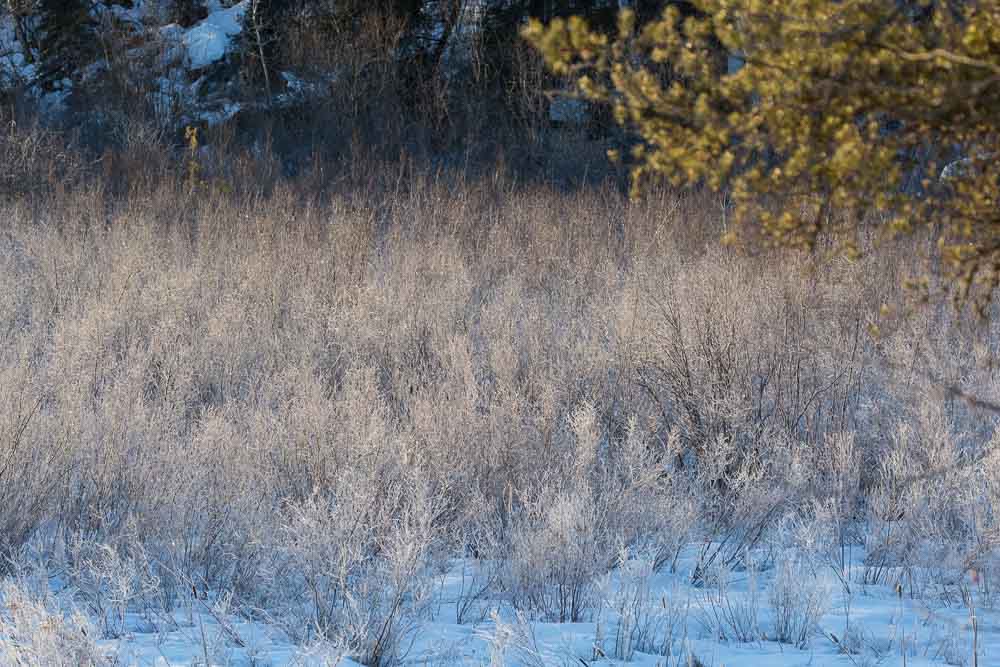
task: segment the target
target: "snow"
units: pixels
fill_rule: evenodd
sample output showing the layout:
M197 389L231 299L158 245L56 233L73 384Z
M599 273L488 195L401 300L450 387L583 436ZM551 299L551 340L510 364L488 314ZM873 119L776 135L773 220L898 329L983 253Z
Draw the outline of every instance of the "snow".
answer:
M0 86L9 87L33 81L37 73L37 69L35 65L28 63L19 43L16 39L13 25L9 17L3 17L0 21Z
M689 575L695 558L693 549L681 559L677 573L654 573L648 583L656 599L668 600L684 614L675 632L672 657L636 652L628 664L644 667L687 665L687 655L694 655L707 667L825 667L868 665L925 667L948 664L971 665L972 634L969 613L957 597L926 595L916 599L899 595L889 586L863 585L863 561L857 556L850 566L850 590L830 571L816 570L817 581L829 591L828 607L804 650L762 637L749 643L720 639L712 624L709 601L716 588L691 586ZM463 571L468 573L473 563L456 559L435 583L435 598L403 661L409 665L621 665L625 662L611 658L619 618L608 604L588 623L554 623L522 618L521 634L510 629L518 624L518 616L501 597L481 599L478 611L462 624L456 622ZM187 601L168 619L158 619L155 624L137 614L130 615L128 632L123 637L101 640L101 650L118 658L118 664L163 667L200 664L285 666L302 665L353 667L356 663L337 646L324 643L303 647L293 645L276 625L240 616L218 601ZM773 637L774 619L767 591L778 569L766 567L755 574L732 572L728 597L734 607L755 598L758 602L758 624L763 635ZM1000 610L977 608L979 665L1000 665ZM616 569L600 585L608 600L622 587L622 572ZM857 649L851 654L843 653L839 645L849 643Z
M241 108L235 102L223 100L205 105L199 101L199 90L203 82L196 73L222 60L232 48L234 39L242 30L242 22L249 0L244 0L226 8L217 0L211 0L207 5L210 12L205 19L186 30L175 24L164 25L154 29L162 46L158 60L163 73L157 80L157 90L152 93L150 101L160 119L168 119L183 111L189 112L183 120L202 120L210 124L220 123L233 117ZM10 17L1 17L0 22L0 88L8 89L21 87L38 100L43 113L58 113L65 109L74 84L69 79L57 83L55 90L43 91L37 84L38 67L28 62L15 36ZM110 9L118 19L139 33L143 30L143 22L152 19L155 9L150 2L139 1L128 7L113 5ZM85 77L101 71L101 63L96 63L83 71ZM131 50L138 59L142 54L142 47Z
M223 59L231 46L233 38L241 32L243 16L246 10L249 0L245 0L225 9L213 2L214 10L203 20L186 31L181 39L187 53L188 63L192 69L202 69Z
M202 110L197 113L197 118L211 126L220 124L234 117L242 108L241 104L234 102L224 102L220 108L212 110Z

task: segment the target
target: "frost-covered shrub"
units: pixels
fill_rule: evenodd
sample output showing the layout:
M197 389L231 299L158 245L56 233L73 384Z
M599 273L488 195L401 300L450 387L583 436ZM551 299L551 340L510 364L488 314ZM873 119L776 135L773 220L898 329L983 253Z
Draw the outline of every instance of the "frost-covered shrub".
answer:
M699 508L698 523L705 536L699 551L698 560L691 572L692 583L700 585L722 573L730 572L744 565L744 561L774 528L783 506L805 483L805 475L793 466L791 461L798 446L793 442L777 438L770 443L766 456L761 450L749 455L741 450L733 440L721 436L703 446L701 463L690 476L690 491L697 499Z
M57 483L64 477L67 464L65 447L58 434L46 434L42 424L45 417L43 409L44 395L33 386L30 380L21 370L0 367L0 574L7 569L7 559L23 545L51 512Z
M539 646L532 623L521 613L517 611L511 619L502 618L496 611L491 614L492 626L491 631L481 631L480 636L488 643L490 658L489 667L504 667L509 664L527 667L543 667L548 663Z
M779 560L769 591L769 599L773 615L774 639L781 642L792 644L799 648L805 648L820 619L829 606L829 590L816 574L797 560L790 558Z
M707 632L722 641L734 641L744 643L759 641L763 635L760 619L761 595L756 573L753 569L749 570L747 589L745 593L733 589L733 573L723 564L713 570L705 580L705 589L699 599L702 624Z
M67 547L66 570L69 582L87 609L89 615L98 625L101 635L106 638L118 638L130 631L127 622L129 612L135 609L150 610L151 605L155 605L157 613L165 610L160 580L154 571L154 566L140 544L127 544L116 545L86 541L78 536Z
M627 547L650 558L655 565L672 561L691 529L690 516L682 511L672 518L670 512L684 506L679 487L663 474L662 457L642 435L634 418L627 421L620 437L615 438L603 425L594 404L582 403L567 414L568 437L557 471L550 480L543 479L535 495L523 499L511 519L508 559L504 581L516 607L555 622L576 622L590 617L596 609L598 579L613 566L621 549Z
M967 461L992 447L990 442L974 445L943 406L927 399L917 406L912 419L897 421L891 433L891 446L880 458L873 487L869 493L866 538L866 581L896 585L905 576L911 593L933 583L927 580L928 574L937 583L953 580L973 563L989 561L994 550L987 534L996 527L989 507L990 487L995 485L995 467L987 465L969 465Z
M655 571L651 560L628 558L628 551L623 551L616 571L617 579L609 579L605 596L606 609L611 613L609 638L611 657L629 662L636 652L666 656L668 665L681 649L678 643L685 634L689 601L682 598L677 587L670 591L657 591L652 588L652 582Z
M690 477L670 468L668 461L670 451L669 436L666 451L657 449L639 427L638 420L634 416L626 422L624 435L615 444L605 461L601 462L602 470L592 488L607 505L610 528L631 553L650 560L654 570L674 569L681 550L691 539L701 517L701 508Z
M511 538L511 549L505 583L510 589L515 606L552 622L576 622L588 619L595 609L597 602L597 578L610 569L614 538L607 533L606 518L599 513L590 496L577 490L547 490L527 505L515 521Z
M435 543L439 535L435 524L442 506L422 483L407 477L372 478L359 471L344 470L327 496L317 496L289 506L285 521L269 548L276 556L261 572L269 580L261 582L267 597L260 602L279 612L277 616L297 642L332 641L365 665L394 665L401 659L422 616L427 599Z
M957 345L961 332L949 322L868 342L863 329L884 298L882 273L897 257L805 268L787 256L745 257L705 248L715 205L695 198L626 205L611 192L516 189L502 180L469 184L423 176L411 165L401 172L362 162L330 181L330 198L305 197L297 185L279 184L251 196L215 191L211 198L166 184L118 202L102 191L0 205L7 224L0 239L0 302L0 538L13 548L32 533L86 536L91 566L77 574L83 603L111 620L146 600L129 574L138 551L121 533L133 533L163 591L232 598L234 608L280 623L298 640L372 662L395 660L425 609L427 579L440 554L478 560L466 621L508 602L533 620L591 618L600 604L598 587L622 548L667 570L685 545L701 544L694 580L705 585L720 568L731 571L789 515L815 525L816 569L841 561L839 547L863 535L883 583L908 566L912 575L952 582L969 555L986 581L995 581L991 536L1000 505L995 460L975 458L986 449L993 422L971 418L960 401L942 402L920 375L925 367L905 343L918 339L936 377L976 378L975 355ZM940 403L946 419L920 415L922 403Z
M8 580L0 584L0 663L14 667L29 667L40 665L55 667L110 667L115 662L103 654L96 644L99 633L85 614L73 609L68 610L50 592L32 593L14 581Z

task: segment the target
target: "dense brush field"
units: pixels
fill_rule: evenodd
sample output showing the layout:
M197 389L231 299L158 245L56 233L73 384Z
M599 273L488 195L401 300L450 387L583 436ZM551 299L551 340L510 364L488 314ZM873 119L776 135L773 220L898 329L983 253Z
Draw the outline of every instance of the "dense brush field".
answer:
M95 183L6 197L0 208L0 383L0 663L20 665L205 664L592 664L636 660L652 665L991 664L1000 660L996 414L969 404L955 388L987 401L1000 398L994 369L999 332L940 304L909 309L900 285L932 249L918 240L876 248L857 262L826 255L725 248L726 202L700 193L660 192L631 204L612 187L573 188L516 183L501 173L483 176L376 164L365 178L318 196L287 182L261 192L180 178L114 197Z

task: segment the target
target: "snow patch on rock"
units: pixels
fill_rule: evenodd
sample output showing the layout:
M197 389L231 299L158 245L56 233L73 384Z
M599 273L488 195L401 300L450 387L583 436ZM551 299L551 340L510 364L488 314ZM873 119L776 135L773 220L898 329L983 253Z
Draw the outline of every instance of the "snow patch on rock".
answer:
M27 59L15 37L14 27L9 16L4 16L0 22L0 84L4 87L11 87L28 82L33 82L37 74L37 67L33 64L28 63Z
M231 47L233 40L242 31L242 22L249 0L244 0L229 8L222 8L216 3L212 3L215 8L205 19L184 32L181 41L186 50L188 63L192 69L202 69L223 59Z

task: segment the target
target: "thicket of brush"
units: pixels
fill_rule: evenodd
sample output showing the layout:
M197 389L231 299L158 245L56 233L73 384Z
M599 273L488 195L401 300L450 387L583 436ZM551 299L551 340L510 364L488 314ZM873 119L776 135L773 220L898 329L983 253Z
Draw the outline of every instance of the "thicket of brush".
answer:
M847 549L864 547L869 582L902 583L908 595L961 594L962 574L974 567L982 595L997 590L997 515L1000 491L994 418L942 390L955 385L988 399L999 395L988 361L997 355L997 326L967 321L945 306L887 319L880 307L904 300L897 287L927 249L919 241L874 251L859 261L777 252L741 253L716 244L726 219L724 202L700 193L660 192L631 204L613 186L575 189L515 182L502 172L474 175L359 159L343 177L319 164L293 181L280 180L268 161L192 152L174 177L154 172L159 149L147 138L112 164L129 174L127 195L113 173L91 178L84 160L41 131L12 130L1 142L8 171L0 213L0 541L10 585L0 595L0 656L64 655L71 664L102 660L93 645L43 618L60 606L49 591L33 589L39 571L57 574L106 637L122 634L129 611L165 625L183 599L225 600L228 608L278 624L298 643L330 642L369 665L394 663L427 612L434 580L455 557L474 563L457 621L474 622L499 605L523 619L593 620L604 606L601 578L631 553L656 570L673 567L681 547L702 545L692 578L708 586L758 548L788 546L799 556L780 566L791 573L768 597L781 618L780 639L806 644L820 604L803 572L846 572ZM618 627L618 654L662 648L674 611L659 610L640 580L614 602L633 625ZM727 636L740 636L736 617L718 624Z

